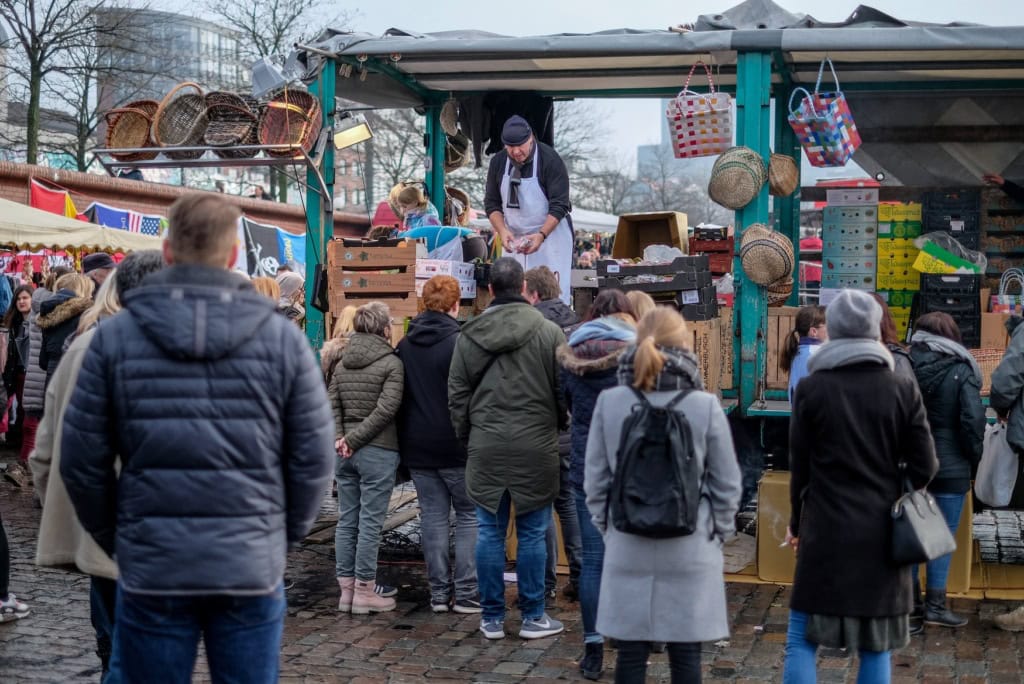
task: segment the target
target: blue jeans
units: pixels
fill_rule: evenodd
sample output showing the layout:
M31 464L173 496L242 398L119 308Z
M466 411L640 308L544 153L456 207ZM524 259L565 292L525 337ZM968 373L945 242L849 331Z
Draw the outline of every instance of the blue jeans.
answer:
M581 547L580 532L572 485L568 482L568 469L563 468L560 475L561 481L560 492L554 503L554 509L558 516L565 551L569 567L569 582L578 586L581 560L580 561ZM557 532L554 525L550 525L546 534L547 554L547 565L545 579L545 588L549 591L554 590L557 584L558 541Z
M956 535L966 494L933 493L932 495L947 524L951 534ZM952 554L948 554L926 563L926 589L935 590L945 590L947 583ZM919 567L915 564L912 569L914 586L919 586Z
M503 577L506 558L505 544L510 512L510 494L506 491L499 504L496 514L477 505L478 533L476 552L478 579L483 620L503 620L505 613L505 589ZM541 618L545 612L544 582L546 555L545 535L552 518L552 508L550 504L528 513L516 515L517 554L516 567L520 611L524 620Z
M113 645L113 641L117 587L117 581L102 577L90 576L90 619L95 632L97 645L97 655L101 661L102 670L105 674L109 668Z
M410 469L420 505L421 535L432 601L436 603L447 603L453 596L453 585L450 560L450 511L454 508L456 516L454 594L456 600L477 598L477 587L475 549L477 540L477 520L475 506L468 496L465 485L465 468L444 468L440 469Z
M791 609L786 639L783 678L783 684L814 684L816 680L816 657L817 645L806 640L807 613ZM857 684L889 684L891 677L891 660L889 651L880 652L859 650L860 663L857 680Z
M278 678L280 649L286 604L282 583L270 595L248 597L219 595L175 596L154 596L128 593L119 585L117 594L116 655L123 680L129 682L152 681L155 677L165 684L187 684L191 682L200 636L204 642L212 683L276 683Z
M355 577L361 581L374 581L376 577L378 553L382 529L391 495L395 485L399 456L399 452L369 445L358 450L348 459L338 457L336 467L339 514L335 537L337 577Z
M579 583L579 596L585 643L598 643L603 641L603 637L596 631L596 622L603 565L604 549L603 537L593 522L585 500L585 494L582 489L574 489L575 501L582 541L581 568Z

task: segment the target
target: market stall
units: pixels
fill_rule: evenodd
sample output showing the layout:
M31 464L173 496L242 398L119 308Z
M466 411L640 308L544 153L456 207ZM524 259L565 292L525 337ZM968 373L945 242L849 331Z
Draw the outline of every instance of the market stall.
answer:
M124 230L113 229L61 216L0 198L0 245L31 249L50 248L60 250L75 250L83 252L129 252L147 249L160 249L162 239Z

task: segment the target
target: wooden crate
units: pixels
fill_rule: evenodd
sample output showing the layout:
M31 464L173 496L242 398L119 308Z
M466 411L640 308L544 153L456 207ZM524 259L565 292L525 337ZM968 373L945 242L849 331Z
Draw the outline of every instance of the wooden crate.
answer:
M733 377L734 373L734 350L733 307L719 307L719 321L721 366L720 385L721 389L732 389L734 385Z
M335 315L346 306L360 306L372 302L380 302L388 305L393 321L408 318L415 317L419 311L417 300L414 294L386 296L348 296L341 294L330 299L330 310Z
M720 318L704 321L690 322L686 323L692 335L692 349L698 360L706 391L713 393L719 393L721 388L720 384L721 376L721 359Z
M788 390L789 373L781 367L781 352L794 328L796 315L799 307L769 307L768 312L768 320L766 346L767 350L765 367L765 384L767 389Z
M345 271L336 267L328 267L329 290L333 287L338 292L343 293L347 296L364 297L368 294L377 295L389 295L415 293L416 282L415 273L411 271L403 273L399 272L390 273L359 271Z
M342 240L332 240L327 246L327 265L345 270L373 270L400 269L414 271L415 267L417 254L416 243L410 241L391 247L364 246L354 247L346 247Z

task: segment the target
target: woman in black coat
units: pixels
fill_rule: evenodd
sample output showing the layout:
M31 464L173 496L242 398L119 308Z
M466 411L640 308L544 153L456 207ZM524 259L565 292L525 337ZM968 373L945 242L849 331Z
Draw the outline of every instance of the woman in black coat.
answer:
M894 373L892 355L879 341L881 308L867 293L844 289L826 309L829 342L821 346L809 363L810 374L798 385L796 407L791 424L791 546L799 549L792 596L783 681L789 684L815 681L815 654L818 645L860 651L860 681L889 681L891 667L889 651L907 644L911 606L911 568L893 565L888 545L891 537L891 506L901 493L900 461L905 462L905 475L916 489L926 485L938 468L925 410L915 381Z
M962 346L959 329L952 317L945 313L933 312L921 316L916 322L910 352L914 370L926 408L939 464L939 472L928 486L952 533L956 534L964 502L982 453L986 418L980 395L981 373L972 355ZM950 627L961 627L967 624L967 620L947 609L946 586L952 554L927 562L926 594L923 609L924 623ZM916 565L914 569L915 613L921 605Z

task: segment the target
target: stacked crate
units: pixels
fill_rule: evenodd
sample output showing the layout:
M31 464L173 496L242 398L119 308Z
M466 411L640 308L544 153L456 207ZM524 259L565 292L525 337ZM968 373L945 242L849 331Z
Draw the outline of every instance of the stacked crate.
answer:
M874 205L828 206L824 208L822 239L822 290L856 289L870 291L876 290L878 221L876 199Z
M878 259L877 285L879 294L888 302L900 339L905 339L910 322L913 299L920 289L920 273L912 267L919 251L914 242L922 233L922 205L918 203L887 203L879 206Z
M694 231L694 236L689 239L689 255L707 254L709 261L709 271L716 277L731 273L733 268L734 244L734 237L728 234L730 229L723 227L710 228L702 226L697 226Z
M968 348L979 348L981 339L981 296L982 276L978 274L921 274L921 289L914 314L915 318L930 312L943 312L949 314L956 322L960 330L963 345Z
M624 291L639 290L647 293L657 301L675 303L684 317L690 321L703 321L718 318L717 298L707 255L677 257L671 262L663 264L641 264L629 265L607 259L597 263L598 289L614 288Z
M964 190L934 191L924 194L922 225L924 234L940 231L949 233L964 247L971 250L978 250L980 246L981 228L981 192L975 188Z
M392 343L396 343L404 334L406 319L417 315L416 282L415 276L417 247L414 241L402 241L394 245L356 242L343 240L332 240L328 245L327 251L329 307L332 318L337 316L345 306L360 306L372 301L379 301L388 305L391 313L392 333Z

